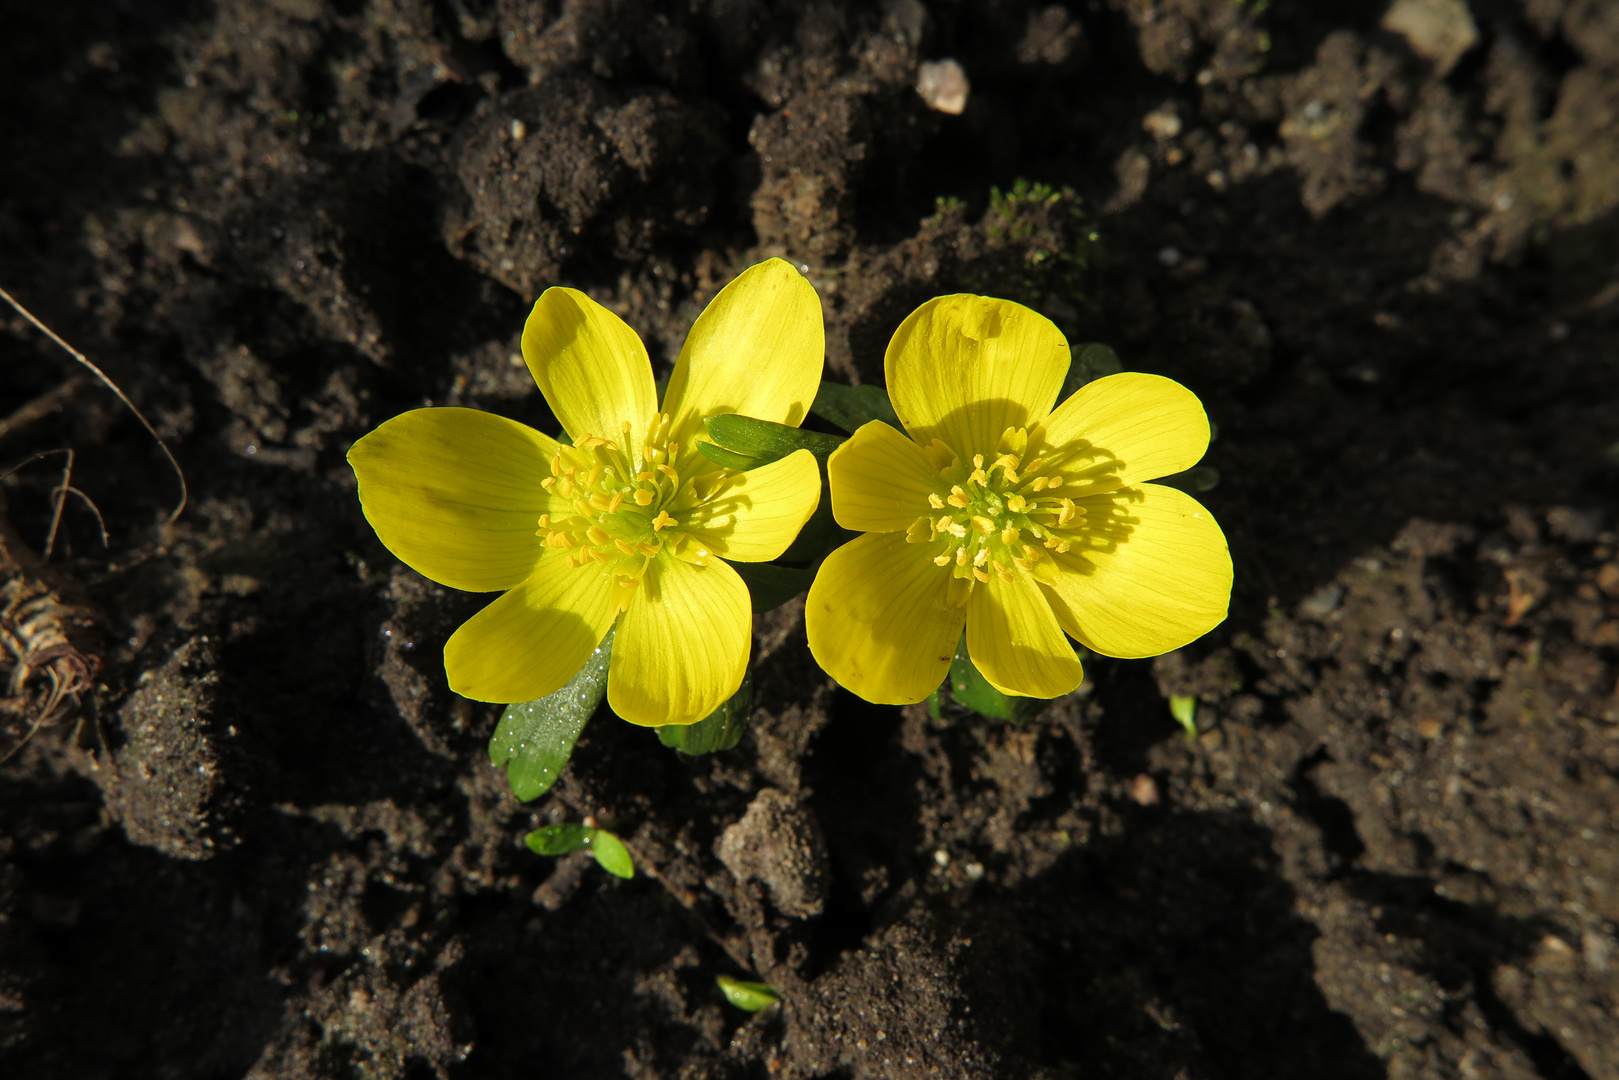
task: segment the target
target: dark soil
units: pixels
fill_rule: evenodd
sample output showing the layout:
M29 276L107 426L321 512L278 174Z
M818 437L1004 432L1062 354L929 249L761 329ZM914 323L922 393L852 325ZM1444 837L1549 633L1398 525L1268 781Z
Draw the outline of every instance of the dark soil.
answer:
M151 439L108 393L80 382L41 415L0 426L0 465L64 447L112 539L71 499L50 565L100 613L101 670L80 718L48 726L0 770L0 1073L12 1078L628 1077L1619 1078L1619 8L1607 0L1471 0L1472 39L1453 0L1416 3L1461 49L1383 28L1384 0L903 0L843 5L805 0L18 0L0 5L0 283L108 370L177 449L192 495L173 526L174 481ZM797 601L758 622L754 723L737 750L690 760L604 713L592 720L566 778L536 805L518 805L484 753L498 710L448 695L439 649L482 598L443 591L396 564L360 518L345 448L381 420L421 403L477 405L546 427L551 420L515 354L527 302L553 282L582 286L624 315L667 366L695 312L732 273L770 253L800 262L827 302L829 378L876 383L888 334L920 299L961 288L1015 298L1199 393L1219 427L1207 502L1229 533L1238 573L1231 619L1207 639L1155 663L1089 660L1087 684L1027 726L868 706L832 686L809 661ZM78 377L72 361L7 309L0 318L0 417ZM527 828L587 814L616 819L643 872L622 883L579 856L542 860L520 844ZM5 518L37 550L48 534L60 456L4 480ZM918 61L949 57L973 82L964 115L932 112L913 89ZM716 975L767 980L785 1000L750 1018L718 996ZM1164 697L1190 693L1204 734L1188 742Z

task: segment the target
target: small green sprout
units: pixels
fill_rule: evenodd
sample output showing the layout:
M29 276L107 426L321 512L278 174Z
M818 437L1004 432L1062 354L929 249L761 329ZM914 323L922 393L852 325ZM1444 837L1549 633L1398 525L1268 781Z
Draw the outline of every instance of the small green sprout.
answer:
M1197 701L1196 697L1192 695L1171 695L1168 700L1171 713L1176 720L1185 730L1187 739L1194 740L1198 738L1199 734L1195 716Z
M628 879L634 876L633 858L617 834L595 826L588 817L585 823L566 823L547 826L529 833L525 838L526 845L537 854L545 856L561 856L586 847L601 867L618 878Z
M715 981L730 1004L747 1012L758 1012L780 1000L780 994L765 983L740 981L721 974Z

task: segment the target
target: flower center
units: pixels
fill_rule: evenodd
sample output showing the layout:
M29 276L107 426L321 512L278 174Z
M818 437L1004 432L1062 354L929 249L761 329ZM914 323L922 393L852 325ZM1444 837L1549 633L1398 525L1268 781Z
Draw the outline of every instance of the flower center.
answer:
M908 543L938 543L942 550L932 561L952 574L951 600L964 603L974 585L989 583L991 574L1010 582L1021 572L1032 574L1037 580L1051 582L1058 572L1051 553L1067 553L1085 520L1085 508L1076 504L1065 488L1074 485L1055 472L1041 473L1046 463L1037 458L1024 462L1029 437L1026 429L1007 427L1000 438L993 461L978 453L967 463L937 439L925 451L938 470L939 485L928 497L931 514L918 518L907 531Z
M554 496L572 503L573 514L542 514L537 532L546 547L566 550L569 567L597 566L610 573L622 588L618 605L622 609L643 579L649 561L666 551L689 562L706 565L712 553L687 530L700 522L699 507L729 484L728 472L707 470L683 480L678 445L669 442L670 416L659 413L638 452L626 452L632 441L630 424L624 424L621 444L591 433L562 448L551 463L551 475L541 485ZM687 471L696 473L707 460L698 458Z

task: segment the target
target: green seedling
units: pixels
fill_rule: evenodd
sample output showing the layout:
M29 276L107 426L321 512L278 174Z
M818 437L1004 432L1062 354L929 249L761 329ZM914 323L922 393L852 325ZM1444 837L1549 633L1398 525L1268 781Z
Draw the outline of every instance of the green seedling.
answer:
M780 1000L780 994L765 983L740 981L728 976L721 975L716 978L717 985L731 1005L748 1012L759 1012Z

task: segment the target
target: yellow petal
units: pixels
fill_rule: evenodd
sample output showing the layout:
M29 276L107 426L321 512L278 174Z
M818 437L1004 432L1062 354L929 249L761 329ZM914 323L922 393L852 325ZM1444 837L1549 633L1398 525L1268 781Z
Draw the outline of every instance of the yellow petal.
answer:
M825 559L809 591L805 612L808 643L816 660L838 683L868 701L883 704L909 704L925 700L945 678L966 618L965 609L946 603L949 572L936 566L921 546L908 544L903 533L868 533L835 550Z
M1209 420L1197 397L1177 382L1157 375L1125 371L1098 379L1084 386L1061 404L1042 425L1045 444L1058 453L1044 455L1057 462L1065 449L1114 459L1110 469L1122 484L1135 484L1180 472L1199 462L1208 447L1210 436Z
M992 573L989 582L974 589L967 606L967 644L969 657L988 683L1004 694L1052 699L1075 690L1083 679L1082 667L1039 584L1031 576L1019 573L1009 582Z
M813 287L792 265L776 257L749 268L722 289L697 319L684 344L665 395L664 409L673 419L671 439L689 445L701 431L704 417L733 413L795 426L802 422L820 384L824 360L825 340L821 303Z
M872 421L864 425L828 458L828 477L834 517L841 526L850 530L885 532L906 530L919 516L931 513L926 496L936 488L936 473L918 446L910 439L882 421Z
M777 461L751 471L730 473L724 488L711 499L689 513L692 523L689 531L712 552L726 559L741 561L768 561L781 555L793 541L819 504L821 481L815 458L808 450L800 449Z
M650 362L642 340L616 315L578 290L555 287L546 290L534 304L522 334L522 351L530 372L564 429L575 442L590 433L620 443L623 423L631 423L633 444L638 447L658 406Z
M465 408L426 408L397 415L354 443L346 456L358 480L361 509L384 545L409 567L443 585L472 592L510 589L529 577L543 549L536 533L539 515L561 509L540 486L559 447L554 440L516 421Z
M1193 498L1175 489L1153 484L1143 484L1084 501L1088 516L1082 540L1068 554L1055 557L1062 571L1046 592L1065 630L1087 648L1104 655L1128 658L1148 657L1174 650L1205 634L1225 619L1234 575L1225 537L1210 513Z
M720 560L701 567L666 555L653 561L619 621L609 670L608 699L613 711L627 721L644 726L685 725L703 719L733 695L742 683L751 647L752 614L748 589L733 569Z
M445 645L445 666L451 690L465 697L485 702L506 703L530 701L558 690L577 672L611 626L616 613L613 577L596 566L568 567L564 553L549 550L528 579L477 613L454 633Z
M938 437L965 459L976 453L992 454L1005 427L1026 427L1046 417L1056 399L1070 364L1070 347L1054 323L1037 313L1014 302L967 294L937 297L923 304L899 326L888 347L884 363L888 389L896 413L910 435L923 447Z

